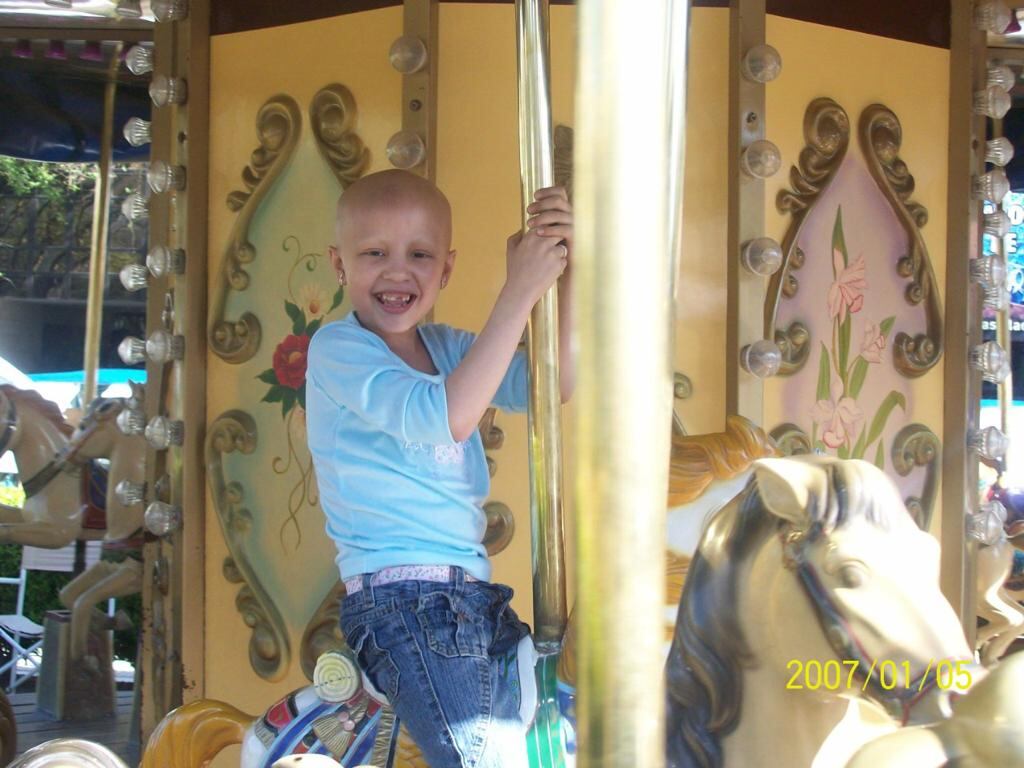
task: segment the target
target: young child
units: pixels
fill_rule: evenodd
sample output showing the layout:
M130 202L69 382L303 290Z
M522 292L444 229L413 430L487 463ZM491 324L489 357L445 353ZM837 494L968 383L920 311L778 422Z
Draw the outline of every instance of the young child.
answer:
M344 320L321 327L308 348L307 429L328 530L338 549L337 562L348 593L341 607L341 626L367 677L387 697L432 768L527 766L516 650L529 631L509 606L513 590L489 582L491 569L482 540L487 525L481 505L489 492L489 475L477 423L491 404L512 411L526 410L528 365L517 347L534 304L567 268L573 240L571 207L562 188L538 191L526 232L508 238L506 282L479 336L438 324L420 325L451 277L456 254L451 248L451 211L446 197L431 183L405 171L392 170L366 176L348 187L337 205L336 245L329 250L333 266L355 309ZM561 391L564 402L572 388L569 336L568 272L560 285Z

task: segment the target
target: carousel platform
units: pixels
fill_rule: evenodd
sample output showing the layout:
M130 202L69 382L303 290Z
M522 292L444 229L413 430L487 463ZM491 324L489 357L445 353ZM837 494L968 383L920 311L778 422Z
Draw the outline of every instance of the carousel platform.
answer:
M37 745L56 738L82 738L104 744L130 765L137 765L139 761L138 743L132 743L129 737L132 711L133 690L118 690L116 694L115 716L83 722L59 721L38 710L35 693L12 694L8 697L14 709L17 728L17 752L20 754Z

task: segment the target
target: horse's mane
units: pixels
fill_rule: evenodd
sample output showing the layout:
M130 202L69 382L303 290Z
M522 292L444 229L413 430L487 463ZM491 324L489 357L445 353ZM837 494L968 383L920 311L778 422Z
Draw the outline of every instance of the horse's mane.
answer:
M705 535L689 569L677 619L675 634L667 663L667 765L671 768L717 768L722 765L721 739L737 727L742 699L743 669L754 661L737 612L740 566L773 533L786 525L764 508L753 477L743 493L716 516L712 535ZM827 476L826 493L808 498L806 525L818 524L825 535L853 520L866 520L886 530L904 510L892 510L880 502L860 463L816 456L813 460Z
M73 426L66 421L58 406L51 401L44 398L35 390L23 390L7 384L0 386L0 390L8 398L14 402L16 406L26 406L38 413L49 421L64 435L70 437L74 430Z
M695 501L714 482L730 479L747 470L753 461L759 458L779 455L777 450L769 435L746 419L731 415L727 420L725 432L693 436L683 436L673 435L670 458L668 506L672 507Z

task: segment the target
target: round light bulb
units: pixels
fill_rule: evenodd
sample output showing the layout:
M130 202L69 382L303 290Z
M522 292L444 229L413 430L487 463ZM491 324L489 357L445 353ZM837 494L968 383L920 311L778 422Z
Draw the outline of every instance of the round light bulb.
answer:
M165 364L173 360L179 360L183 358L185 341L184 336L172 334L161 329L154 332L145 343L145 354L156 363Z
M989 172L973 178L972 183L972 197L977 200L986 200L999 205L1010 191L1010 186L1006 174L1002 169L997 168Z
M967 516L967 535L982 545L991 546L999 542L1003 536L1006 513L1005 507L997 500L993 500L982 506L977 513Z
M1009 446L1009 441L1005 434L993 425L983 429L970 431L968 437L968 447L976 451L983 457L990 460L997 461L1005 457Z
M145 219L149 216L147 199L138 193L134 193L127 196L123 202L121 208L123 215L130 220L135 221L140 221Z
M984 295L983 303L986 308L998 311L1006 311L1009 307L1011 298L1009 288L1004 284L1002 285L997 285L985 290Z
M151 0L151 9L156 20L160 22L179 21L185 19L188 14L188 4L187 0Z
M136 365L145 362L146 358L146 341L132 336L126 336L118 346L118 353L123 362L129 366Z
M976 369L985 374L994 374L1002 369L1008 361L1006 351L995 341L990 340L972 348L970 352L970 364Z
M740 363L744 370L759 378L765 378L775 375L779 370L782 359L781 349L772 341L762 339L744 347L740 354Z
M186 176L184 167L170 165L160 160L153 160L147 170L147 182L151 190L158 194L173 190L179 190L184 189Z
M746 147L741 155L740 166L741 170L750 177L761 179L767 179L777 173L781 166L781 153L775 144L766 140L756 140Z
M147 288L149 275L147 269L139 264L128 264L120 270L119 275L122 285L130 292L136 292Z
M392 136L387 145L386 154L391 164L400 169L407 170L421 165L426 158L426 148L422 138L416 133L412 131L401 131Z
M421 39L412 35L404 35L394 41L389 50L389 60L392 66L399 72L406 75L412 74L421 70L425 67L428 59L427 47Z
M136 409L125 409L120 412L115 420L118 427L123 434L130 435L138 435L143 433L146 427L145 414L142 410Z
M1016 82L1016 77L1012 69L1004 64L994 64L990 63L987 68L987 78L986 85L989 87L995 87L1007 92L1011 90Z
M983 379L994 384L998 384L1004 381L1011 375L1012 371L1010 360L1006 359L1000 367L995 371L991 373L983 373Z
M154 61L153 48L148 45L140 45L142 44L131 47L126 55L125 60L126 65L130 72L139 76L146 74L152 71L154 67Z
M1001 167L1006 166L1012 159L1014 155L1014 148L1010 140L1004 137L997 138L986 141L986 151L985 162Z
M141 0L119 0L114 12L119 16L125 18L142 18Z
M988 254L971 260L969 266L971 280L976 283L986 288L990 288L1005 285L1007 274L1006 262L1002 257L995 254Z
M180 507L159 501L153 501L146 509L144 516L144 523L147 530L155 536L162 537L179 530L182 524L182 511Z
M163 107L169 104L184 104L187 98L187 86L186 81L180 78L168 77L159 73L153 77L149 88L149 93L154 106Z
M137 147L142 146L151 142L151 123L141 118L133 117L128 120L125 125L123 131L123 135L130 145Z
M1008 234L1011 224L1008 214L1004 211L998 209L996 212L984 214L983 219L983 224L984 232L994 237L1004 237Z
M974 93L973 109L976 114L988 116L993 119L1002 119L1013 105L1010 95L1005 90L993 86Z
M1009 7L1001 0L982 0L975 8L974 19L976 28L983 31L998 35L1003 34L1012 22L1012 13Z
M776 240L766 237L761 237L749 241L743 245L741 255L741 262L746 269L753 273L764 276L771 276L781 267L783 259L782 248Z
M184 249L171 249L163 245L158 245L153 248L146 257L146 265L154 277L160 278L172 274L182 274L184 270Z
M170 419L164 416L156 416L145 426L145 439L155 450L165 450L174 445L179 445L183 444L184 428L183 422Z
M145 485L134 483L128 480L123 480L116 485L114 492L116 497L121 504L125 506L132 506L144 502L145 489Z
M744 56L741 66L741 74L748 80L752 82L765 83L775 80L781 72L782 66L781 56L775 48L766 44L759 44L749 49Z

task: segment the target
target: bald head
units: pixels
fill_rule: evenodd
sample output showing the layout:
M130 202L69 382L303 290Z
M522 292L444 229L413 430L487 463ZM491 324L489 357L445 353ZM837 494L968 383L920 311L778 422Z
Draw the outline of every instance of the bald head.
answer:
M451 207L446 197L433 183L408 171L393 169L375 173L362 177L349 186L342 194L337 205L335 234L339 245L345 236L345 230L354 218L372 211L385 210L398 211L415 207L427 213L430 219L442 223L449 243L451 238Z

